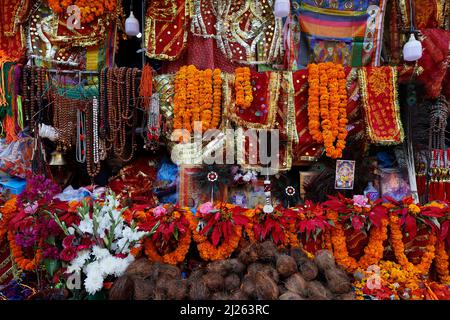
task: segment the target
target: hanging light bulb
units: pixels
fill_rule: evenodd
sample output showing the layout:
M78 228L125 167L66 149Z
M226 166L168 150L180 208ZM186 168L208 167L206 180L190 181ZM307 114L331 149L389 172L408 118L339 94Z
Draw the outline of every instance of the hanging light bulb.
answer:
M422 45L420 41L416 40L414 33L411 33L410 37L407 43L404 45L403 50L403 57L405 61L415 61L419 60L422 56Z
M410 23L410 37L407 43L404 45L403 50L403 57L405 61L415 61L419 60L422 56L422 45L420 41L416 40L414 33L415 28L414 25L413 18L412 20L413 14L413 0L409 1L410 13L410 18L411 16Z
M289 15L290 11L290 0L276 0L275 2L274 9L274 13L275 17L282 18L286 17Z
M130 14L128 18L126 19L125 24L125 31L127 35L131 36L135 36L139 34L140 33L140 29L139 22L135 17L133 13L133 1L131 1L130 8Z

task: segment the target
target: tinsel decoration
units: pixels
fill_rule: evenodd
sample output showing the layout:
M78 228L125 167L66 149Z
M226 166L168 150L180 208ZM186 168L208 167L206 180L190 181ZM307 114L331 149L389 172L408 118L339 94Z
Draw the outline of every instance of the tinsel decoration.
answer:
M220 190L220 186L226 186L232 183L232 176L231 169L229 165L216 165L206 165L198 166L198 170L194 171L196 172L192 174L193 181L196 181L201 191L207 194L212 192L217 195ZM215 180L213 184L209 179L209 172L213 172L217 174L217 180Z
M429 161L427 171L427 182L429 197L426 201L439 200L444 200L450 196L450 192L447 196L445 191L450 190L450 182L449 171L447 161L447 151L445 147L445 131L447 124L448 110L449 106L444 96L440 96L437 100L430 104L430 124L428 148L431 161Z

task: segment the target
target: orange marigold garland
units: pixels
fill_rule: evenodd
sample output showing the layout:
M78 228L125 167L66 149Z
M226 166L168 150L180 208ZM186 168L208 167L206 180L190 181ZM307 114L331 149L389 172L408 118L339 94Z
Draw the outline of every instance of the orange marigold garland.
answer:
M15 262L20 269L26 271L34 271L41 261L42 257L42 251L41 249L43 245L43 241L42 238L39 242L38 247L35 253L35 256L31 259L25 258L21 246L17 245L15 241L14 233L10 231L8 233L8 239L11 252Z
M243 109L248 109L253 101L253 95L251 83L251 70L247 67L241 67L235 69L235 84L236 102L236 106L237 106Z
M384 250L383 243L387 238L387 227L389 223L387 219L383 219L381 222L381 226L377 228L373 227L370 232L368 245L364 249L364 254L358 261L354 258L349 256L347 248L346 239L342 223L338 221L338 213L333 211L329 211L328 216L334 223L335 227L331 229L331 240L333 248L333 253L337 263L344 267L349 272L354 272L359 268L366 269L371 265L378 263L382 259Z
M80 17L81 23L90 23L107 13L112 13L116 10L117 6L117 0L48 0L49 7L56 13L60 15L66 14L66 9L71 5L76 5L80 10Z
M157 207L148 212L138 212L134 217L139 221L138 226L143 230L151 230L159 222L159 226L156 232L149 238L143 242L144 252L151 261L158 261L174 265L183 262L189 249L191 241L191 233L189 227L189 220L187 217L189 210L188 208L179 208L166 204L165 205ZM159 250L169 251L161 254Z
M151 261L156 261L163 262L169 264L176 265L184 261L187 253L189 251L189 247L191 242L191 233L192 232L188 231L183 234L178 241L177 248L171 252L161 255L158 252L158 250L154 244L150 239L146 239L144 243L144 251L145 253Z
M202 130L206 130L210 128L211 124L213 111L212 112L213 104L213 87L212 78L213 72L209 69L199 72L200 76L200 86L199 103L201 112Z
M174 111L174 118L173 129L182 129L186 118L185 113L186 115L185 105L186 107L186 75L187 67L183 66L176 74L175 78L175 82ZM189 127L184 129L190 130L190 120L186 123L189 123Z
M418 265L415 265L409 261L405 253L405 249L403 241L403 236L399 219L399 217L394 214L391 214L389 223L391 235L390 239L393 250L398 263L404 268L412 271L417 274L424 275L428 273L430 269L432 263L435 256L435 244L438 238L432 232L429 237L429 242L425 249L421 261Z
M334 158L340 158L345 147L346 143L347 131L346 126L348 122L346 111L347 97L345 73L342 65L338 65L328 62L326 63L312 64L308 65L308 70L309 74L308 79L309 86L308 109L308 114L309 120L308 125L311 136L318 143L324 143L327 156Z
M14 195L12 198L5 202L5 203L1 209L0 207L0 240L7 234L8 230L8 224L11 218L13 213L16 212L16 198Z
M222 74L220 69L215 69L213 73L213 106L212 115L211 128L216 128L220 125L221 117L221 111L222 95Z
M437 241L436 245L435 260L435 264L437 273L441 282L445 284L450 285L449 263L449 255L448 255L444 241Z
M188 218L193 238L197 244L197 248L202 259L209 261L219 260L228 258L237 248L241 239L243 226L247 224L248 220L246 216L242 214L245 210L239 207L226 203L216 203L213 208L212 203L205 203L198 208L197 213L199 219L195 219L191 214ZM198 230L198 220L208 219L205 225L201 231Z
M217 128L220 123L221 117L222 81L220 69L211 70L207 69L203 71L199 70L193 65L181 67L176 74L175 79L174 114L174 129L185 129L192 133L195 121L201 121L202 125L202 130L207 130L211 128Z
M199 98L199 78L198 74L199 72L194 65L189 65L187 68L187 78L186 76L187 81L186 102L186 107L190 112L192 117L191 122L191 127L194 122L200 121L200 110L198 102Z

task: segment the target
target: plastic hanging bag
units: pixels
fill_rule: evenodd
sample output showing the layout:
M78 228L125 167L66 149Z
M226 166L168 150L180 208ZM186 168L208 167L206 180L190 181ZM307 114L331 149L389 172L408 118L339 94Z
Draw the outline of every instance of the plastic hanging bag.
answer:
M19 177L24 179L32 172L31 167L31 163L33 152L34 143L34 139L30 137L24 137L10 143L0 154L0 170L11 176Z

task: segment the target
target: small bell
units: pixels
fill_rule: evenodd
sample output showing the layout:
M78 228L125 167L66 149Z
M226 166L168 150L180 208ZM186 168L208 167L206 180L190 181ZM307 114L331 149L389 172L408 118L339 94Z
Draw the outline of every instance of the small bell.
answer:
M49 164L51 166L61 166L66 164L66 162L64 158L62 153L58 150L55 150L55 151L51 153L51 160Z

